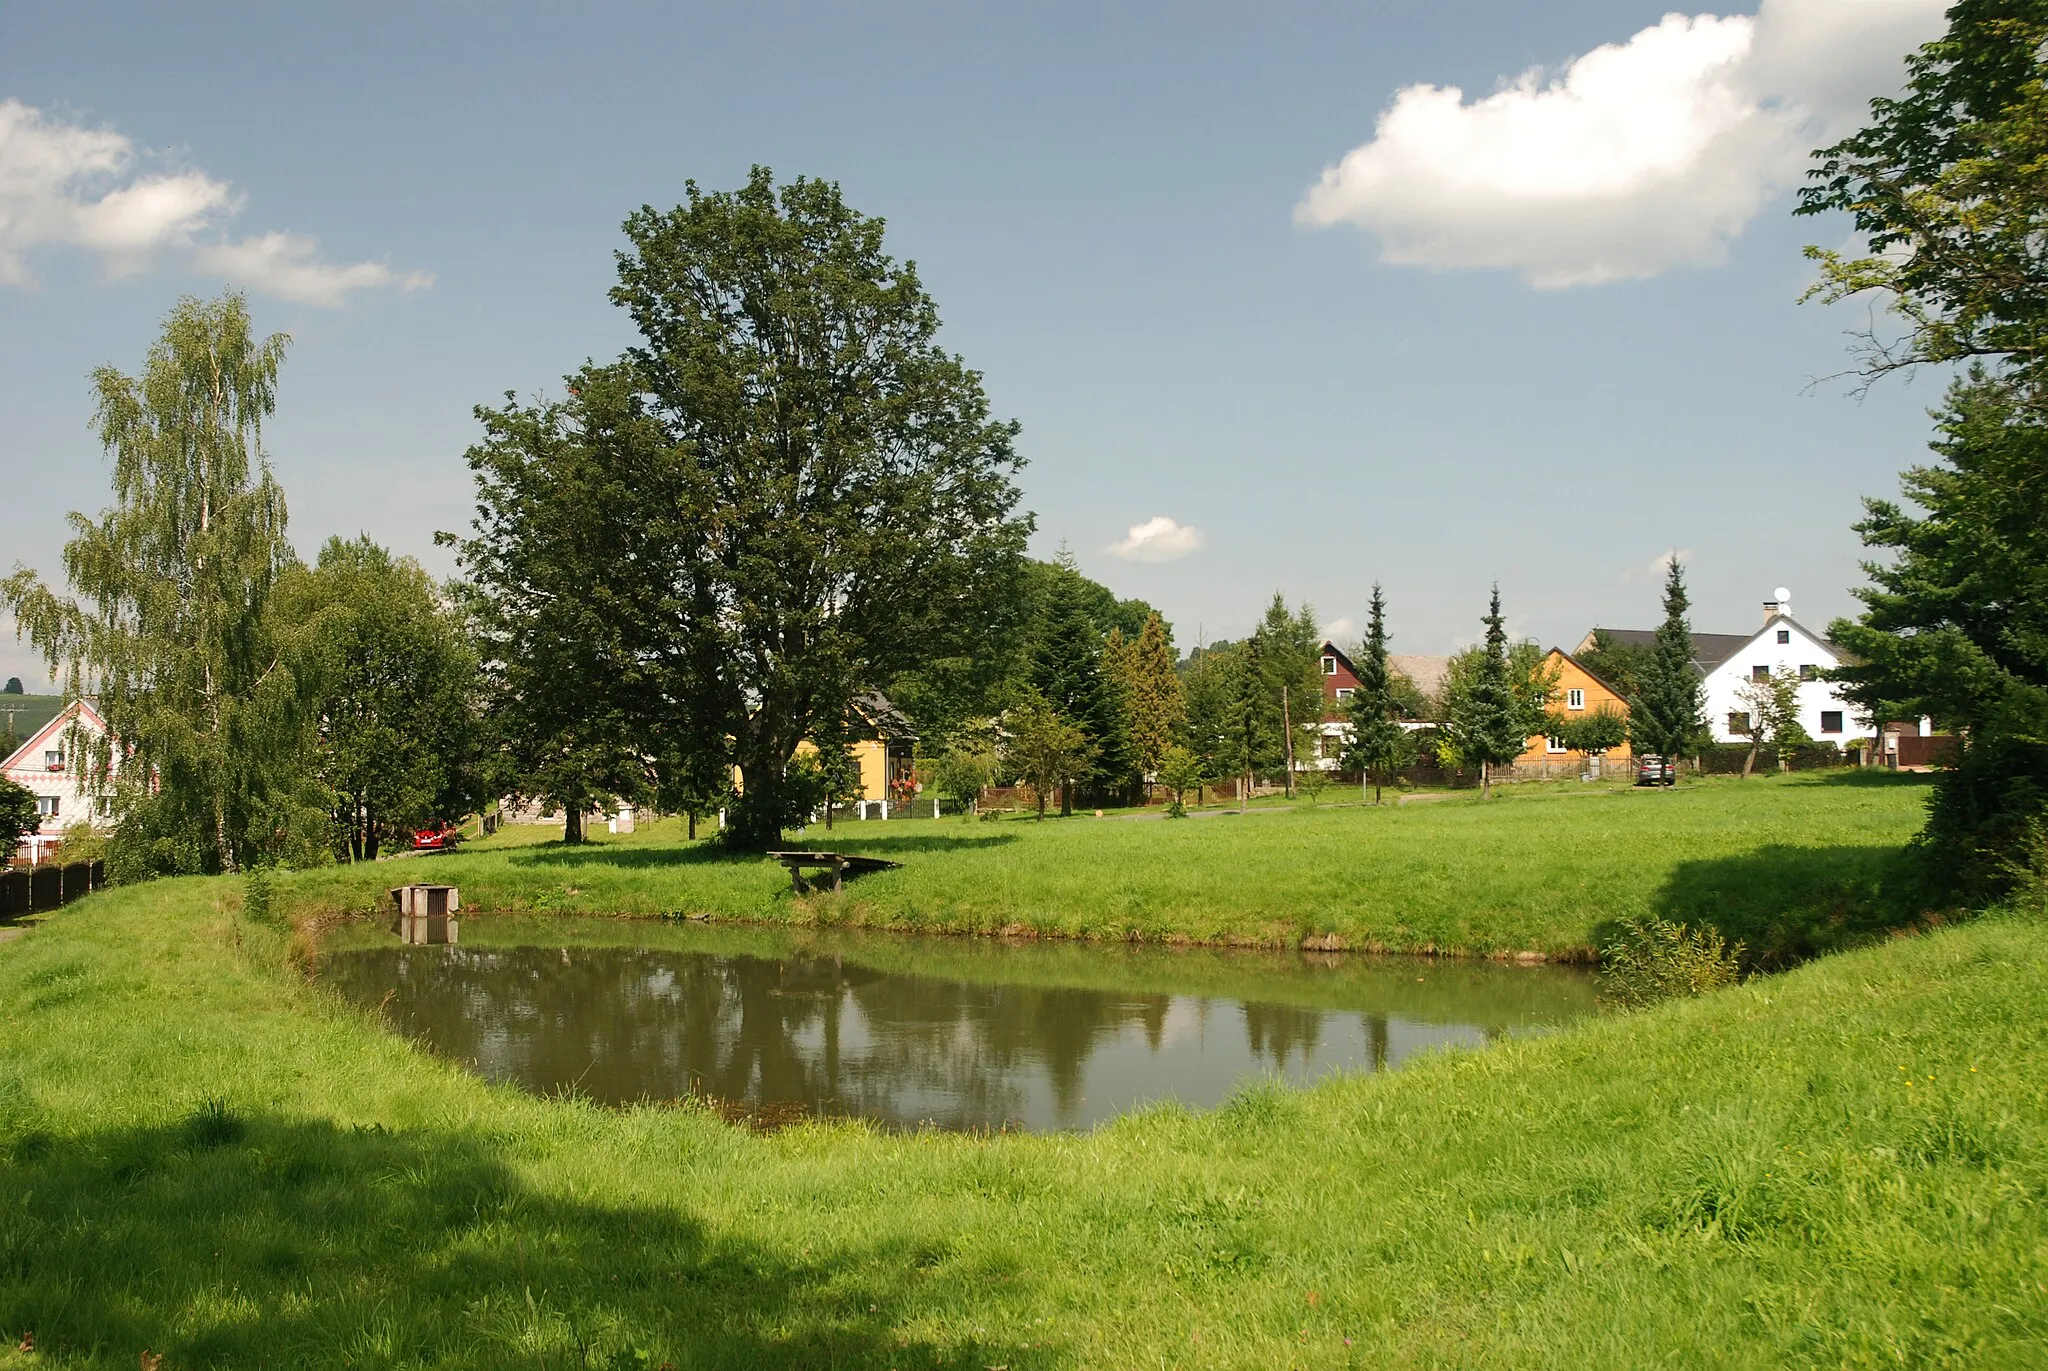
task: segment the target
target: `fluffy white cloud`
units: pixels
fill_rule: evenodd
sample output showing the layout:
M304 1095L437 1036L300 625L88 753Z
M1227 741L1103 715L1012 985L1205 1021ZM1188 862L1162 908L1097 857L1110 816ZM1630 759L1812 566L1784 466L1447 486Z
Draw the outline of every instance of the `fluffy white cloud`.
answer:
M1180 523L1169 517L1159 516L1130 527L1126 537L1108 549L1111 554L1128 561L1148 563L1161 563L1176 560L1199 550L1206 545L1207 537L1203 531Z
M1674 560L1683 565L1689 565L1694 557L1691 549L1672 549L1658 555L1645 563L1625 569L1619 576L1619 583L1626 584L1639 580L1653 580L1661 584Z
M72 246L99 254L109 275L138 271L163 251L184 253L198 270L225 276L234 284L303 303L337 305L352 290L395 285L409 290L432 282L424 273L398 274L382 263L330 264L319 261L315 241L298 234L270 233L232 243L217 237L222 225L240 211L243 202L226 183L194 170L143 174L132 140L109 129L91 129L54 117L14 99L0 100L0 284L23 285L29 280L28 257L35 248Z
M1322 634L1325 640L1332 642L1341 648L1358 640L1361 633L1360 625L1350 617L1341 617L1321 627Z
M201 270L220 275L233 283L296 302L325 306L340 305L349 291L395 285L408 292L432 284L432 275L418 272L398 274L385 264L372 261L339 266L319 260L316 240L303 235L275 232L230 243L215 244L199 248L194 260Z
M1670 15L1622 43L1598 47L1553 73L1533 68L1489 96L1468 102L1457 87L1417 84L1401 89L1379 119L1374 137L1326 170L1296 208L1297 219L1313 226L1351 223L1375 233L1386 262L1435 268L1491 267L1517 270L1540 289L1648 277L1678 266L1714 264L1759 210L1801 178L1809 151L1855 126L1871 97L1893 92L1903 80L1903 54L1940 33L1946 0L1763 0L1756 16Z

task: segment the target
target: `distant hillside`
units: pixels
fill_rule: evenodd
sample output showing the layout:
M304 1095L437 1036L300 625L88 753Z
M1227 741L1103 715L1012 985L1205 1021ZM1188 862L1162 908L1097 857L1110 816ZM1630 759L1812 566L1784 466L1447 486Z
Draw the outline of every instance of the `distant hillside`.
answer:
M0 694L0 744L4 741L10 730L18 745L60 712L65 702L60 695L22 695ZM14 746L5 746L0 753L13 752Z

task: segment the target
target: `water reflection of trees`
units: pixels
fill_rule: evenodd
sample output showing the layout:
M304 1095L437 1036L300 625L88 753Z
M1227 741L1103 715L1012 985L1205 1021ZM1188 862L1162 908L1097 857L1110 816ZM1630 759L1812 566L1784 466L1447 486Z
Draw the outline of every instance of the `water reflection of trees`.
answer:
M331 959L328 981L361 1002L377 1003L391 990L390 1021L492 1077L544 1091L574 1091L611 1104L694 1093L756 1103L796 1101L813 1111L955 1127L997 1126L1048 1110L1058 1126L1086 1122L1089 1067L1112 1039L1145 1044L1136 1066L1124 1055L1119 1071L1154 1071L1172 1032L1207 1040L1218 1026L1207 1001L1185 1000L1175 1028L1172 994L952 980L876 972L831 956L756 957L631 948L462 947L442 949L381 949ZM1305 1075L1317 1064L1333 1021L1329 1010L1273 1003L1241 1003L1239 1008L1251 1063L1278 1074ZM1389 1060L1389 1017L1362 1014L1364 1069L1383 1069ZM1150 1097L1147 1080L1096 1081Z

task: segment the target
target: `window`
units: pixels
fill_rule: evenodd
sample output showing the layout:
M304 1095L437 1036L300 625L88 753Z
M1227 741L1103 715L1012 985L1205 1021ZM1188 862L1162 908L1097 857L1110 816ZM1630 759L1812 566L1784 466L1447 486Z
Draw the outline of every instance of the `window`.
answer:
M1574 688L1567 691L1567 709L1572 710L1584 710L1585 704L1584 689Z
M1768 665L1758 664L1752 666L1752 681L1762 682L1770 680L1771 669Z
M1335 697L1339 700L1344 700L1350 698L1354 693L1354 688L1348 687L1337 687L1335 690Z
M1546 752L1553 754L1559 754L1564 753L1568 750L1562 740L1556 737L1546 737Z
M1822 711L1820 718L1820 731L1824 734L1834 733L1838 734L1844 732L1844 713L1840 711Z
M1776 642L1779 644L1789 644L1791 640L1790 630L1784 629L1780 629L1776 631Z
M37 796L38 815L45 819L54 818L59 815L60 807L59 796Z
M1799 680L1804 681L1815 681L1818 677L1818 668L1811 664L1802 664L1799 668Z
M1335 657L1326 655L1321 658L1322 672L1327 676L1334 676L1337 671L1337 663Z
M1731 735L1746 736L1750 733L1750 714L1746 711L1731 711L1727 717L1727 730Z
M63 752L59 750L46 750L45 755L45 770L49 772L61 772L65 769Z

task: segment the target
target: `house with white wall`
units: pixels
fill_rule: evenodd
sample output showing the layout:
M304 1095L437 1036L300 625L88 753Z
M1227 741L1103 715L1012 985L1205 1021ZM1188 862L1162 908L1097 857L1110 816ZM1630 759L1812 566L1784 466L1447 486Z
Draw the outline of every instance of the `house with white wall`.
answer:
M1745 684L1790 672L1798 677L1799 722L1815 741L1841 743L1871 734L1872 722L1845 699L1838 684L1822 678L1823 673L1846 663L1840 648L1792 618L1789 592L1781 588L1773 599L1763 602L1764 625L1717 662L1703 662L1708 723L1717 743L1746 743L1751 706L1740 694Z
M37 830L24 838L20 854L34 863L60 844L63 829L84 820L98 827L111 821L86 786L80 750L89 738L106 736L108 724L90 704L80 701L67 706L0 763L0 774L36 795L40 820Z

